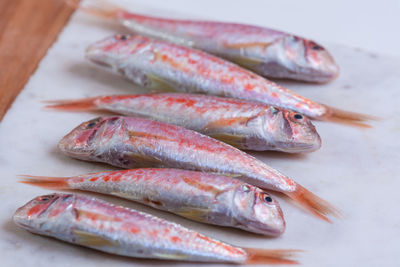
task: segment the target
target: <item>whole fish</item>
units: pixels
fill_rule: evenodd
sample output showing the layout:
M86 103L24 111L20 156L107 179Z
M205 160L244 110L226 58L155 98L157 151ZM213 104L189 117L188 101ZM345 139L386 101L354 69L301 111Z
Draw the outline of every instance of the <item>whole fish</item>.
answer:
M141 118L117 116L100 117L81 124L64 137L59 143L58 148L69 156L83 160L107 163L122 168L151 167L165 167L210 172L241 179L245 182L261 188L273 190L284 193L299 203L319 218L329 221L327 214L335 215L335 210L330 204L316 196L289 178L257 159L227 144L194 131L177 126Z
M177 125L197 131L230 144L241 149L262 151L267 150L274 150L293 153L315 151L321 147L321 139L310 120L298 113L276 107L254 102L218 97L192 94L174 93L158 93L158 94L103 96L78 100L70 100L52 101L53 105L47 107L62 110L105 110L131 116L139 116Z
M14 222L21 227L33 233L53 237L71 243L113 254L138 258L144 258L206 262L255 263L275 263L284 264L297 263L287 258L294 250L261 250L235 247L203 235L179 225L145 213L108 203L99 199L80 195L53 193L55 194L40 196L35 198L17 210L13 217Z
M335 121L358 125L366 125L358 122L372 118L365 115L338 110L312 101L232 63L201 51L155 39L142 36L115 35L93 44L87 48L86 57L93 62L99 65L104 66L124 76L137 85L153 90L181 91L195 93L202 93L256 101L293 110L314 119Z
M117 196L142 203L158 209L165 210L196 221L224 226L236 227L248 231L270 236L279 236L285 231L285 223L280 206L269 194L258 188L229 177L215 175L192 171L166 168L158 169L147 168L121 171L104 172L87 174L74 177L61 177L23 176L23 183L54 189L69 189L90 191Z
M86 11L102 17L111 18L135 33L199 49L224 58L243 66L263 76L274 78L286 78L310 82L324 83L336 78L339 73L339 68L330 54L324 47L308 39L284 32L257 26L242 24L210 21L178 20L139 15L109 4L96 1L97 5L89 2L80 8Z

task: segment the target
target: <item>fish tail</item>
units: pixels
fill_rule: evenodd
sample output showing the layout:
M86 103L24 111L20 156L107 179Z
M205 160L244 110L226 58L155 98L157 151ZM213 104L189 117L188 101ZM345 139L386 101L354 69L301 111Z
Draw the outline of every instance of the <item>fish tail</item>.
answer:
M372 127L368 124L364 122L366 121L372 121L381 120L377 117L373 116L354 112L346 111L327 106L324 107L326 107L328 111L325 115L320 118L322 120L334 122L364 128L370 128Z
M61 100L47 101L45 102L51 104L44 107L46 108L58 110L73 111L77 111L96 110L97 106L95 102L98 98L84 98L86 99L68 100Z
M41 176L23 175L19 175L20 181L21 183L28 184L41 187L43 188L54 189L68 189L70 188L68 182L69 178L67 177L51 177Z
M301 185L297 184L296 186L296 190L291 192L284 193L290 197L290 198L294 200L317 217L330 223L332 222L326 215L331 215L338 218L342 217L340 211L331 204L309 191Z
M119 18L121 14L122 13L126 13L126 10L123 9L117 6L112 4L108 1L104 0L88 1L83 4L79 5L79 1L70 0L66 2L74 8L77 9L81 10L89 14L91 14L95 16L108 19L112 19Z
M296 252L301 252L301 250L280 249L272 250L265 249L247 248L242 248L247 252L248 256L248 257L245 263L246 264L298 264L299 262L289 258L293 257Z

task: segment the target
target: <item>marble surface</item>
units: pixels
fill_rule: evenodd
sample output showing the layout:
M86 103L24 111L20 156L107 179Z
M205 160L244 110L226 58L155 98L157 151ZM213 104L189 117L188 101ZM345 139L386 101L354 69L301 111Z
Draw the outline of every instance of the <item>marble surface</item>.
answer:
M380 116L383 120L373 123L372 129L362 129L322 122L315 123L323 141L322 149L310 154L288 155L281 153L266 152L253 154L289 176L315 193L334 204L344 212L344 218L329 224L314 218L285 199L279 198L287 223L287 232L280 238L267 238L237 230L201 224L130 202L108 197L101 198L174 221L218 239L240 246L267 248L293 248L306 250L297 257L304 266L399 266L400 237L400 214L398 206L400 199L398 174L400 170L400 134L400 59L395 57L389 57L336 45L327 45L341 67L341 75L337 80L325 85L312 85L289 82L283 84L307 97L335 107ZM82 121L93 118L96 114L55 112L43 109L42 101L55 99L76 98L107 94L121 94L145 91L133 87L130 83L117 76L96 68L84 60L83 53L86 46L118 29L78 12L42 61L39 67L0 124L0 256L3 266L154 266L191 266L195 264L132 259L105 254L29 233L13 224L11 217L17 208L36 196L50 191L18 183L17 174L68 176L97 171L113 169L105 165L84 162L68 158L57 151L56 144L68 132Z

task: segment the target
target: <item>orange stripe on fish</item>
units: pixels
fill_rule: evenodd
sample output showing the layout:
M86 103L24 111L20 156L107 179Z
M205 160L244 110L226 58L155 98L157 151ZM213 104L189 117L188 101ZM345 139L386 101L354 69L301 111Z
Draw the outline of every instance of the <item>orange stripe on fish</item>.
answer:
M116 221L121 221L121 219L117 217L113 217L111 216L98 213L90 211L78 209L75 209L76 214L76 218L79 220L85 218L89 219L93 221L113 221L118 222Z
M189 185L194 187L202 191L210 192L216 196L222 193L223 191L213 186L202 183L197 179L193 179L186 177L182 177L183 181Z

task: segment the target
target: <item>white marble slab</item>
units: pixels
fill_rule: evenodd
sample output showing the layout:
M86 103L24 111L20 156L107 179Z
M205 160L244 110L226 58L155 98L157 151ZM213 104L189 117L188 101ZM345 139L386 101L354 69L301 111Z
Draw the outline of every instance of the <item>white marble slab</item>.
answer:
M255 153L257 157L296 180L315 193L334 204L343 211L345 218L329 224L316 219L283 199L279 198L287 221L287 231L281 238L267 238L240 231L196 223L133 203L113 198L102 198L177 222L211 236L236 245L263 248L296 248L306 250L298 258L304 266L399 266L400 238L400 212L399 207L400 137L400 60L340 46L329 45L341 68L341 76L335 81L326 85L312 85L287 82L283 84L306 96L335 107L376 115L384 119L373 124L373 129L361 129L321 122L315 123L323 140L323 147L315 153L304 155L288 155L281 153ZM94 118L94 114L55 112L44 110L42 101L47 100L84 97L105 94L121 94L140 91L132 87L130 83L91 65L83 59L83 51L88 44L109 34L116 29L78 12L48 53L0 125L0 250L1 266L153 266L173 266L177 263L132 259L109 255L47 238L36 236L16 227L11 220L14 211L33 197L50 191L17 183L16 174L67 176L90 172L112 169L112 167L70 159L56 151L56 145L60 138L82 121ZM181 263L181 267L191 264Z

